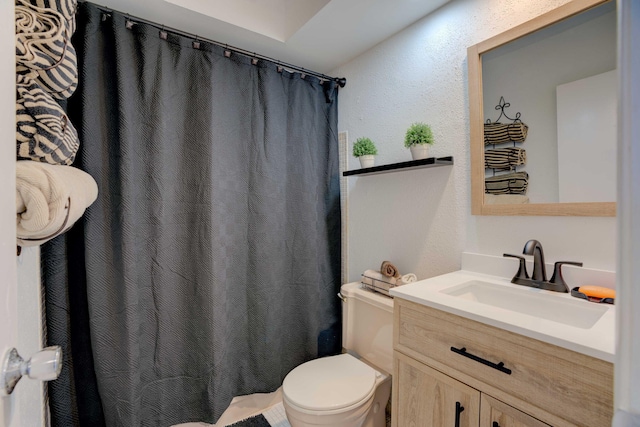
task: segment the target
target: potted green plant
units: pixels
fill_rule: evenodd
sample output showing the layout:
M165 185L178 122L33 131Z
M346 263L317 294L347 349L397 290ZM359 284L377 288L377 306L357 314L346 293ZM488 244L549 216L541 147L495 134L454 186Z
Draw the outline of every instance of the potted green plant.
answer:
M375 155L377 155L377 149L372 141L368 138L363 137L356 140L353 146L353 156L358 158L360 162L361 168L366 168L373 167L375 163Z
M428 157L428 146L433 144L434 142L433 134L431 128L428 124L418 122L412 124L407 130L404 143L405 147L411 150L412 157L414 160L423 159Z

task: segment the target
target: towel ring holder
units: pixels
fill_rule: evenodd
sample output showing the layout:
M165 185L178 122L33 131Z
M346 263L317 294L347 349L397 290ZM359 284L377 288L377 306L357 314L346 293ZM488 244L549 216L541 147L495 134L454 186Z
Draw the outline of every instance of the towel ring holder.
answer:
M67 226L70 214L71 200L69 196L67 206L64 208L67 210L65 218L62 224L58 230L51 234L45 237L35 238L20 238L20 240L32 242L42 241L46 241L69 230L64 228ZM22 246L17 245L17 255L18 257L21 253Z

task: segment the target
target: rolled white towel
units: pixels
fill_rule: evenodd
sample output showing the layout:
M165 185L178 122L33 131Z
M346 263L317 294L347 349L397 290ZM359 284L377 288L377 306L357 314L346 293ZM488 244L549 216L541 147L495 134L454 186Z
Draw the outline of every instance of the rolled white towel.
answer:
M417 277L414 273L410 273L408 274L402 275L397 281L396 285L398 286L403 285L417 281Z
M32 161L17 161L16 166L16 200L17 222L17 245L22 246L37 246L69 229L83 214L86 208L96 200L98 192L97 184L93 178L85 172L70 166L55 165Z

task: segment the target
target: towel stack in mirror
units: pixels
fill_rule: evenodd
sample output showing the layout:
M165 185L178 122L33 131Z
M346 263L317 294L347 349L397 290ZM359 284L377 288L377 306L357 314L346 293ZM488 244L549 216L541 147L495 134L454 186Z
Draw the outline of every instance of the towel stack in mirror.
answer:
M524 142L527 136L528 130L528 126L520 121L508 124L498 123L486 123L484 126L484 140L485 146L512 142Z
M492 169L496 171L509 171L515 169L515 166L524 165L526 162L526 150L518 147L506 147L508 148L503 148L488 150L485 151L485 169Z
M503 174L491 177L485 179L485 193L497 195L506 194L526 194L529 176L527 172L511 172L513 173Z
M528 173L521 171L516 171L517 166L526 164L526 150L515 146L515 144L524 142L528 133L528 126L517 119L513 123L505 124L497 122L493 123L488 122L484 126L484 140L485 146L489 145L495 147L484 152L485 168L493 171L493 176L485 177L485 193L500 197L504 195L525 195L527 190L529 177ZM513 147L496 148L495 144L513 143ZM514 202L504 197L503 200L493 200L498 204ZM509 172L505 174L496 174L496 172Z

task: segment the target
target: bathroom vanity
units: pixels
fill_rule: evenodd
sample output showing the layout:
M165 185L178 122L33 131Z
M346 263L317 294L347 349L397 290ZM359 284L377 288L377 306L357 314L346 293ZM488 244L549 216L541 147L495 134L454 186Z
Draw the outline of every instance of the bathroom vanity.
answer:
M393 427L424 426L471 426L494 427L523 426L589 426L598 427L610 425L613 411L614 306L590 303L564 294L512 285L508 279L463 271L459 271L394 289L394 330Z

